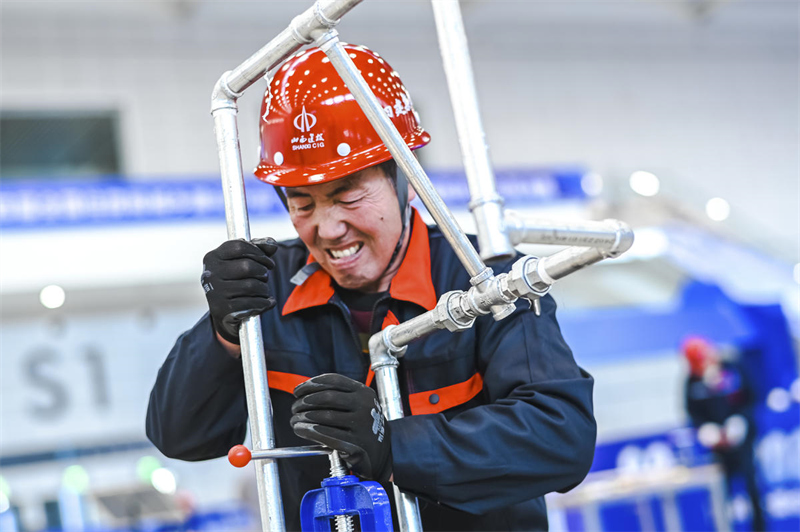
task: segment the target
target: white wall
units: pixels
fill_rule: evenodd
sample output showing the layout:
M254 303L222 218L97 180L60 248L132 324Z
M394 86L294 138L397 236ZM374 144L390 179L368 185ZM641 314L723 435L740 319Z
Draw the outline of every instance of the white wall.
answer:
M648 169L661 175L664 191L701 210L707 198L718 194L729 200L734 210L729 224L766 242L794 262L800 235L798 161L798 4L793 2L723 2L705 19L693 19L683 2L466 2L464 7L486 132L495 164L500 167L580 162L621 184L634 169ZM216 173L218 168L208 108L210 91L217 78L272 38L307 2L182 2L4 2L2 6L2 109L77 108L115 108L121 110L125 170L134 178ZM429 6L424 2L371 1L359 6L339 27L345 40L369 44L388 58L410 88L434 141L424 152L425 164L447 168L461 163ZM245 166L255 166L259 93L255 88L241 99L240 125Z

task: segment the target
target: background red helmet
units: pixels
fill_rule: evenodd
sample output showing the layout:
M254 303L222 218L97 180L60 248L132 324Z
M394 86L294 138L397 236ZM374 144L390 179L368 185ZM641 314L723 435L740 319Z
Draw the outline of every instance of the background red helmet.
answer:
M391 155L325 54L317 47L299 53L285 62L278 70L265 93L260 124L260 163L254 172L257 178L273 185L291 187L317 184L335 180L389 159ZM430 136L421 128L409 94L398 75L384 59L366 47L346 44L344 47L401 135L412 150L429 143Z
M701 337L689 337L683 342L682 350L686 359L689 364L692 375L702 375L708 365L715 357L716 352L714 346L707 340Z

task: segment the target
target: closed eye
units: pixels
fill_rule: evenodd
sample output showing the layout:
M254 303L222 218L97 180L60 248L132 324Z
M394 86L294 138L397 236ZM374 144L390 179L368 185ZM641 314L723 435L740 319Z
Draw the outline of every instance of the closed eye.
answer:
M352 205L360 201L361 201L362 198L355 198L357 199L349 200L339 200L339 203L346 205Z

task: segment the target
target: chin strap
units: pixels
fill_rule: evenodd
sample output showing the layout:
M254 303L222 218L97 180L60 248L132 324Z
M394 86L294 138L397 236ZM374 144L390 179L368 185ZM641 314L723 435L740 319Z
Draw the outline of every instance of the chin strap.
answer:
M273 188L278 196L287 212L289 212L288 201L285 193L282 187L278 186L273 186Z
M411 224L411 208L408 202L408 182L404 173L398 167L396 179L396 189L401 216L402 229L391 258L384 270L382 275L386 273L391 267L394 262L397 258L401 250L406 232Z
M408 207L408 182L407 178L400 168L396 169L395 187L397 196L404 230L408 222L408 218L405 214Z

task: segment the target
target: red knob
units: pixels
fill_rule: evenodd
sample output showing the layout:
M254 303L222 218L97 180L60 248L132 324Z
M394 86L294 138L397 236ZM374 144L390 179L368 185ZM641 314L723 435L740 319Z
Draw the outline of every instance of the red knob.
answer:
M229 450L228 459L231 464L236 467L239 468L245 467L251 460L252 455L249 449L243 445L236 445Z

